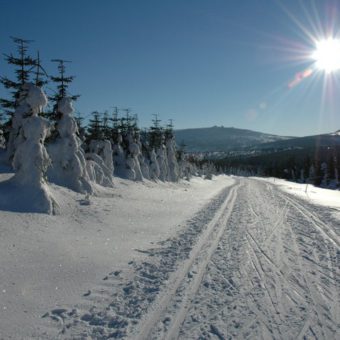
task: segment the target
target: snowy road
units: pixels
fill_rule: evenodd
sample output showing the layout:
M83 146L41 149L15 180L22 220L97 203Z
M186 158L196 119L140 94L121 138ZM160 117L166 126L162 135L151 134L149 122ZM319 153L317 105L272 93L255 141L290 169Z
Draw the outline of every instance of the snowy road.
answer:
M112 279L115 293L110 296L111 303L105 306L101 304L86 311L57 311L54 315L62 318L64 337L72 336L97 338L170 339L338 339L340 332L340 252L339 221L332 220L326 208L311 205L277 189L274 185L252 179L240 179L232 186L225 189L198 215L188 223L188 227L175 238L166 241L156 248L148 251L148 261L133 264L129 279Z

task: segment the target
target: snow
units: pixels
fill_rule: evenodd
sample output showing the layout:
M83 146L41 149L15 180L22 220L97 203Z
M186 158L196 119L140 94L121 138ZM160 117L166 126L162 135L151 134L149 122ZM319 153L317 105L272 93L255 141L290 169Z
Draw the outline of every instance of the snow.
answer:
M47 104L48 103L47 98L45 94L40 87L37 86L31 83L27 83L23 85L23 90L27 92L26 103L31 107L32 111L33 114L37 114L40 113Z
M23 200L20 214L7 207L0 206L0 256L1 260L0 273L0 338L13 339L35 338L54 339L59 331L55 322L41 317L47 312L54 310L56 316L64 308L85 304L83 295L95 296L98 291L104 289L105 278L111 271L125 273L130 266L131 261L141 261L147 256L143 252L161 241L174 236L184 228L187 221L224 188L233 184L234 180L228 177L217 177L210 181L205 181L200 178L193 178L190 182L184 181L176 183L133 182L116 178L114 188L94 187L99 196L88 197L65 188L52 184L49 190L59 204L60 214L55 216L25 212L25 200ZM10 196L9 188L1 187L2 183L12 177L12 173L0 173L0 202L7 200Z
M52 163L44 145L45 138L50 134L50 123L45 119L37 115L47 103L46 97L41 89L32 84L24 84L23 88L28 91L24 101L31 107L31 115L21 119L19 132L22 138L16 138L16 142L12 164L15 174L11 179L0 184L4 190L9 193L8 198L0 200L0 207L10 209L27 209L32 212L51 213L56 212L57 204L49 190L48 184L45 179L47 170Z
M81 193L93 193L93 189L88 175L86 169L86 165L85 154L81 147L81 140L77 137L78 128L75 119L70 115L73 113L72 102L71 98L63 98L58 104L59 109L62 110L62 116L57 125L59 136L56 141L48 145L47 149L52 161L52 166L50 167L47 175L50 181Z
M269 178L245 178L229 176L212 176L211 180L193 177L190 182L181 180L177 183L145 180L137 181L115 178L113 188L92 184L95 195L83 194L55 184L46 186L47 193L59 203L59 215L50 215L28 212L36 197L22 185L14 187L16 176L2 165L0 169L0 339L97 339L118 338L141 339L208 339L212 338L273 339L291 339L304 338L335 339L339 328L339 302L340 192ZM44 122L35 116L23 120L22 128L25 136L26 121L38 126ZM209 177L211 169L208 165L202 172ZM29 129L37 139L39 129ZM40 177L33 172L33 183ZM96 163L105 162L98 154L98 159ZM5 152L0 149L0 160Z
M90 180L96 183L106 187L113 187L113 176L114 168L113 163L111 142L108 140L92 140L89 147L90 153L85 154L86 160L86 167Z
M313 204L317 204L328 208L332 208L333 215L340 217L340 191L321 188L310 184L304 184L292 182L283 179L273 178L257 178L257 180L260 180L275 184L278 188L286 192L302 199L308 202Z
M174 139L175 138L169 138L166 142L167 153L168 157L168 168L169 166L168 180L173 182L177 182L179 178L179 172L177 160L176 149L176 143Z
M7 152L9 160L12 160L15 150L19 144L23 142L24 138L20 130L21 130L23 119L31 115L36 115L42 111L47 104L47 98L45 94L42 89L38 87L31 83L25 83L22 87L19 96L17 106L14 113L12 120L12 128L10 132Z

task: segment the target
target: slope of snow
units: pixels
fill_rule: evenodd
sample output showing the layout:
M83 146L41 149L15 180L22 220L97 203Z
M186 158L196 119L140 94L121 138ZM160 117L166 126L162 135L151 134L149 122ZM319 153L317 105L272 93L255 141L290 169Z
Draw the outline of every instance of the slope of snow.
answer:
M184 227L185 221L190 218L224 188L234 184L234 178L220 176L210 181L194 178L191 182L169 183L156 183L152 182L136 183L124 180L116 179L114 189L97 187L98 196L88 199L83 195L55 185L51 185L51 191L60 208L60 214L53 216L25 212L25 200L20 201L20 207L15 200L0 210L0 335L0 339L55 338L55 327L47 327L46 318L41 318L46 312L83 303L83 294L91 297L93 288L104 281L107 274L113 271L117 273L124 272L130 263L143 260L145 251L162 240L172 237ZM12 176L3 166L0 170L0 184ZM4 188L0 188L0 202L5 202L12 194Z

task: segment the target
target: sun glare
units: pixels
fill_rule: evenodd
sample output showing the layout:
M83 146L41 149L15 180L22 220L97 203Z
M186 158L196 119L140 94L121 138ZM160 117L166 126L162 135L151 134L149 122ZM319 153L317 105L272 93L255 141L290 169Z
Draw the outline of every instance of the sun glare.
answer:
M316 51L312 54L312 58L315 60L315 64L317 69L325 71L327 73L331 73L340 70L340 39L329 38L327 39L318 41L316 44Z

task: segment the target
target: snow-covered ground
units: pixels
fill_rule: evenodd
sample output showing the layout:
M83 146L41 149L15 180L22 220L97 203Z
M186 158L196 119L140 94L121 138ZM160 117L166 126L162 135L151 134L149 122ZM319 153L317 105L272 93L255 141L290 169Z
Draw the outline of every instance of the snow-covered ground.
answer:
M256 178L256 179L264 181L275 184L277 186L282 190L288 193L296 196L310 203L318 204L331 209L332 213L340 219L340 190L332 190L316 187L309 184L305 184L297 183L281 179L275 178Z
M227 177L219 177L209 181L195 178L189 182L184 181L178 184L149 182L137 183L125 180L115 179L115 185L113 189L96 188L99 194L96 198L92 196L89 203L84 196L62 187L52 185L51 190L60 207L60 214L54 216L25 212L25 201L34 199L28 195L23 199L21 189L1 185L13 174L0 173L0 262L0 339L54 338L59 330L54 321L50 325L47 319L42 317L46 312L60 308L81 305L85 295L95 296L95 289L100 290L105 277L111 272L125 272L132 262L141 261L146 256L143 252L161 241L172 237L185 226L185 222L210 201L212 197L225 187L230 185L235 181Z
M1 308L0 313L0 338L83 339L109 339L114 338L149 339L339 339L340 321L340 220L337 211L336 192L309 187L307 192L312 198L305 198L305 186L277 180L220 176L208 182L198 179L177 184L145 182L140 184L117 179L114 189L99 189L100 195L87 201L83 196L57 186L52 187L52 194L58 200L62 214L56 216L0 211L0 259Z

